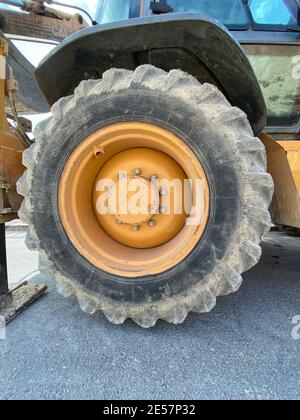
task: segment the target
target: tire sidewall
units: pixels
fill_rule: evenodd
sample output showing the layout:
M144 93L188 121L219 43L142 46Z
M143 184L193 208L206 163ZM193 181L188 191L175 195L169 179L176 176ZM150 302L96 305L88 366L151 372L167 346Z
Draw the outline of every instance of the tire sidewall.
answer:
M167 295L175 295L183 292L198 283L205 280L231 248L232 242L237 242L237 232L241 216L242 201L241 186L241 173L233 143L228 141L222 129L205 112L193 108L176 98L145 89L131 89L122 92L96 97L82 98L77 102L76 109L70 111L60 120L53 121L51 133L46 140L48 146L41 148L38 160L35 164L33 182L34 199L33 223L39 238L43 238L42 245L50 260L59 271L82 287L94 292L115 300L140 302L161 299ZM71 154L89 135L103 127L114 123L127 121L148 122L167 129L180 137L194 152L204 168L210 188L210 217L204 234L194 249L185 260L166 272L153 276L149 276L132 279L124 278L107 273L95 267L77 252L66 235L61 222L58 209L58 189L59 181L66 163Z

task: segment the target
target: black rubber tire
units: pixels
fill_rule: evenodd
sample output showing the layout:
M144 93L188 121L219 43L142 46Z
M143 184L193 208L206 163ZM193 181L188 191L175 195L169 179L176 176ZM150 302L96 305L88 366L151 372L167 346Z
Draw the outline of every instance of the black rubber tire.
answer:
M91 314L101 309L111 322L119 324L130 318L143 327L152 327L160 318L175 324L182 323L190 311L199 313L211 311L216 303L216 297L237 291L242 282L241 274L251 268L259 261L261 254L260 242L263 235L270 229L271 219L268 210L273 192L273 180L266 172L266 153L262 142L254 136L246 116L241 110L233 107L216 87L208 84L201 85L195 78L179 70L173 70L169 74L148 64L131 71L112 69L105 73L102 80L83 81L72 96L60 100L52 107L52 118L39 124L35 131L36 143L24 153L24 164L28 169L19 182L18 190L25 198L20 213L20 218L30 226L26 242L29 248L40 251L40 270L54 276L58 284L58 289L64 296L77 295L81 308ZM57 205L57 189L61 173L70 153L90 134L101 127L120 121L138 121L149 122L168 129L181 137L194 151L205 169L211 192L211 208L209 222L204 235L192 252L184 261L165 273L132 280L111 275L94 267L75 250L66 236L59 217Z

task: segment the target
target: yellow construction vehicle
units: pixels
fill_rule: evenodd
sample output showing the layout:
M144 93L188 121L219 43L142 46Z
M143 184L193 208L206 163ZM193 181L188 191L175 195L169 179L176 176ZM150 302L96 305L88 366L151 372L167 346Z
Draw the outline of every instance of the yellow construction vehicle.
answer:
M7 37L18 36L61 41L34 71L18 57L13 45L6 73L2 65L0 158L2 179L2 223L18 216L28 225L27 247L40 252L40 270L55 278L60 292L67 297L75 294L83 311L93 314L100 309L113 324L120 324L129 318L145 328L154 326L159 319L176 324L182 323L190 312L203 313L213 310L217 298L237 291L242 283L242 274L257 264L261 256L261 239L273 224L293 234L300 232L300 37L300 5L298 0L210 0L156 0L100 0L90 27L80 15L70 16L52 8L62 3L51 1L0 2L21 4L23 12L3 11L2 63L7 55ZM47 112L49 107L52 116L37 125L33 138L27 134L31 124L20 115ZM12 116L4 105L4 95ZM23 88L25 79L32 87Z

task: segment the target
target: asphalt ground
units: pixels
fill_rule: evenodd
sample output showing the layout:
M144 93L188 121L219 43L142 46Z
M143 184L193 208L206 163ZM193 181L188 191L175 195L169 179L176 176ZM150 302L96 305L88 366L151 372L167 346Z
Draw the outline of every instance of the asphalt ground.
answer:
M263 245L263 257L259 265L244 275L244 284L238 293L218 300L218 305L212 313L205 315L190 315L184 325L173 327L161 321L154 329L144 331L129 320L124 326L112 326L101 313L91 316L82 313L75 299L64 299L57 293L53 280L34 274L29 277L30 281L48 284L48 293L12 322L5 330L6 339L0 341L0 399L230 399L300 399L300 343L297 326L291 323L300 312L300 238L291 237L279 232L271 232L266 238ZM10 282L15 284L37 269L37 254L26 250L24 243L25 231L14 228L7 231L7 240Z

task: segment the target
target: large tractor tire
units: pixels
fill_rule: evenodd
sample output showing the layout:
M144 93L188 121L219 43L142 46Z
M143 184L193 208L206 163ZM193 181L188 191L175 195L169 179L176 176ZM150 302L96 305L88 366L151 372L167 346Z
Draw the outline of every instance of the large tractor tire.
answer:
M29 249L40 251L40 270L56 278L59 292L66 297L76 295L83 311L92 314L100 309L113 324L122 324L127 319L131 319L144 328L153 327L159 319L176 324L183 323L189 312L206 313L215 307L217 298L237 291L242 283L242 273L256 265L261 256L260 243L263 235L270 230L271 222L268 210L273 192L273 180L266 170L266 155L264 145L254 136L246 116L241 110L232 106L217 88L209 84L201 84L193 77L179 70L166 72L149 65L143 65L132 71L113 69L106 72L101 80L83 81L72 96L60 99L52 108L52 117L40 123L35 131L36 143L24 153L24 164L28 169L19 182L18 191L25 197L19 217L30 226L26 242ZM116 215L101 219L95 210L95 186L100 174L116 174L119 169L133 171L133 177L142 174L147 181L154 174L171 178L175 175L193 180L202 178L203 192L203 216L197 225L188 226L180 215L159 213L156 220L118 220Z

